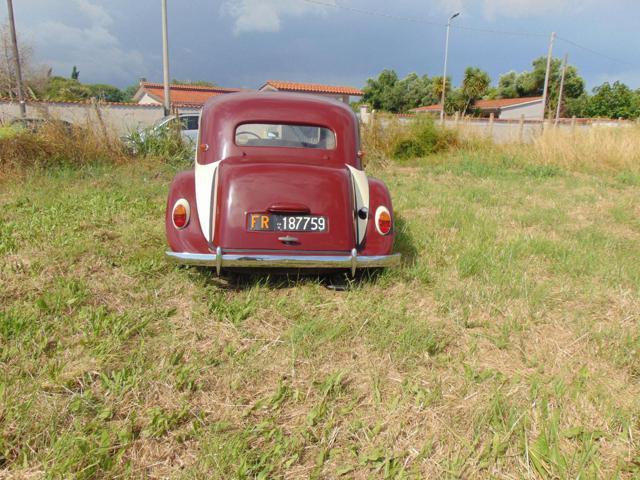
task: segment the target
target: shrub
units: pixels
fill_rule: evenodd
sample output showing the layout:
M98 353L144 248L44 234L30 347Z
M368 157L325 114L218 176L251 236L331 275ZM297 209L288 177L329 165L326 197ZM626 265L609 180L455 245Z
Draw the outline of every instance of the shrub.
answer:
M141 131L133 131L125 140L126 145L134 155L146 157L161 157L165 159L170 163L186 163L192 160L194 151L193 145L183 140L179 130L170 127L158 128L151 127Z
M408 130L408 137L400 140L396 144L393 151L393 157L400 159L406 159L420 157L446 150L451 147L457 146L459 142L455 131L437 127L431 118L423 117L418 117L413 121Z
M362 130L362 137L364 149L371 161L384 162L391 158L401 160L422 157L447 150L460 145L460 141L456 131L440 127L430 117L418 116L407 124L402 124L397 117L382 117L377 119L369 125L365 125Z

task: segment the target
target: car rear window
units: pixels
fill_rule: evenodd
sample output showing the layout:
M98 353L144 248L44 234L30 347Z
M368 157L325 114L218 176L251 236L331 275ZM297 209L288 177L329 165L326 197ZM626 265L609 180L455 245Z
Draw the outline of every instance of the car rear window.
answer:
M336 139L333 131L325 127L317 126L293 124L271 123L247 123L237 126L235 133L235 141L238 146L271 147L309 148L313 149L334 149L336 145Z

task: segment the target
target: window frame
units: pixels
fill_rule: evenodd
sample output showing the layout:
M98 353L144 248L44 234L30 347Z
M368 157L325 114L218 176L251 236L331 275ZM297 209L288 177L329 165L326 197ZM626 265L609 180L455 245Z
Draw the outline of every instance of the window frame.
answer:
M276 121L271 122L267 121L255 120L257 121L244 121L235 125L233 132L233 141L236 146L240 148L282 148L303 150L326 151L335 151L338 147L338 136L335 130L325 125L313 124L309 123ZM306 146L302 145L298 146L288 145L255 145L241 144L237 142L238 129L247 125L269 126L282 127L310 127L327 130L333 137L333 144L332 148L327 148L312 146Z

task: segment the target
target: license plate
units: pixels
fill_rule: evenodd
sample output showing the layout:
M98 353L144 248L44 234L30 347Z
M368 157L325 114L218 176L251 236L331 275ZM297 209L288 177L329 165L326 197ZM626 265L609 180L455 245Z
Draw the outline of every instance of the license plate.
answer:
M247 228L251 231L271 231L294 232L326 232L328 225L327 218L323 216L307 215L291 215L269 214L249 214L247 217Z

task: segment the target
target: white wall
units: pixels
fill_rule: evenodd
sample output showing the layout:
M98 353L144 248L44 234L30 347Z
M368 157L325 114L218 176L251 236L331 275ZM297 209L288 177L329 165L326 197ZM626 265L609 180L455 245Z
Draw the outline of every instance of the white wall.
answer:
M140 104L148 104L163 105L159 101L152 97L147 93L145 92L144 94L137 103Z
M152 125L165 116L161 105L116 104L102 103L94 104L90 102L85 103L67 102L27 102L27 118L52 118L66 121L83 126L89 125L101 129L98 117L98 110L106 127L116 135L122 135L138 128L145 128ZM20 116L19 103L6 100L0 100L0 122L7 122Z
M542 100L537 101L521 105L517 105L506 107L502 107L499 116L500 119L519 119L523 114L525 119L539 119L542 117L543 109Z

